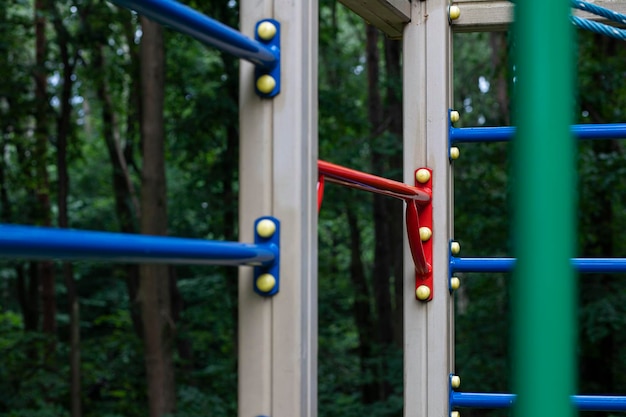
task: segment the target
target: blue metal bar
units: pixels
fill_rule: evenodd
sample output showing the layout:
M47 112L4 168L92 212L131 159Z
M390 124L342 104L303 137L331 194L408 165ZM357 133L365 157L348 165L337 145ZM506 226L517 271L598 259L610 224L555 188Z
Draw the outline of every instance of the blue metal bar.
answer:
M450 266L451 272L510 272L514 267L517 260L513 258L464 258L450 257ZM575 258L570 261L579 273L626 273L626 258Z
M111 0L114 4L134 10L138 13L187 35L191 36L205 44L213 46L265 69L270 70L277 66L279 59L278 49L267 46L262 43L249 38L234 29L204 15L187 6L172 0Z
M508 408L512 406L516 399L516 395L512 394L467 393L455 392L451 392L451 403L453 407L466 408ZM575 395L571 397L573 403L579 410L590 411L626 411L626 396L603 396L581 395Z
M516 131L515 127L506 126L504 127L492 127L450 128L449 136L451 144L470 142L499 142L511 140ZM622 139L626 138L626 123L619 123L615 124L581 124L571 126L571 131L577 138L583 140L596 139L600 140L607 139Z
M225 242L196 239L77 230L37 227L31 226L0 225L0 257L9 258L80 260L103 261L121 263L154 263L240 266L245 265L255 266L260 265L271 266L278 255L278 247L274 244L251 244L232 242Z

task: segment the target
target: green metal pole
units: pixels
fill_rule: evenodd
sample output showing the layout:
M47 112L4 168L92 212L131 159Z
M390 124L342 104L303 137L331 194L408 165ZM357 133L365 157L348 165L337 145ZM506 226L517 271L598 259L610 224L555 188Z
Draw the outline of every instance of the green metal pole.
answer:
M573 417L576 412L570 400L576 385L575 349L576 343L575 311L576 277L569 260L574 256L575 234L575 194L574 165L575 143L569 131L573 108L573 33L568 0L525 0L516 2L516 39L517 43L515 95L516 120L519 127L515 143L516 210L515 233L518 262L513 280L514 326L514 390L518 395L515 407L515 417Z

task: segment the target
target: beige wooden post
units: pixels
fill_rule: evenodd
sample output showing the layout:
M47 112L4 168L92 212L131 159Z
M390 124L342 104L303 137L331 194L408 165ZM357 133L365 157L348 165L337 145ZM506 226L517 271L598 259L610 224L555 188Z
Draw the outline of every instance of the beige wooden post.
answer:
M405 26L403 39L404 125L404 182L414 184L414 170L425 165L433 170L433 240L434 296L432 301L425 303L415 300L415 273L408 246L405 242L404 303L404 385L405 407L404 415L408 417L449 416L448 393L449 374L454 370L453 299L448 290L449 241L453 232L452 215L453 201L452 172L448 157L448 110L452 103L451 31L448 20L448 0L436 0L418 1L413 0L411 12L411 21Z
M239 233L241 242L253 242L253 220L264 215L272 215L281 221L280 292L272 298L264 298L253 292L252 272L250 268L239 268L239 386L238 391L239 417L269 416L274 417L314 417L317 413L317 222L316 199L317 159L317 1L262 0L256 1L243 0L240 9L240 30L252 38L256 22L265 18L275 18L281 25L281 93L273 99L262 99L255 95L253 67L242 60L240 74L240 184Z

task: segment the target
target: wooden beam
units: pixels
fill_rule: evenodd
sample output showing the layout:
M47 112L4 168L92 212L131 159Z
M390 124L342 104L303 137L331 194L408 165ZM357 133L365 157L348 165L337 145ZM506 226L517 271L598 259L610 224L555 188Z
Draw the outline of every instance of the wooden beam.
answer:
M456 32L482 32L501 31L506 30L513 19L514 4L507 0L457 0L453 3L460 7L461 11L461 16L453 22L453 30ZM603 7L626 15L626 0L598 0L593 2L596 6ZM575 15L588 19L605 23L610 23L600 17L578 10L574 10Z
M340 2L357 14L370 24L378 28L388 36L393 39L402 39L403 27L410 19L410 15L411 5L409 0L340 0Z

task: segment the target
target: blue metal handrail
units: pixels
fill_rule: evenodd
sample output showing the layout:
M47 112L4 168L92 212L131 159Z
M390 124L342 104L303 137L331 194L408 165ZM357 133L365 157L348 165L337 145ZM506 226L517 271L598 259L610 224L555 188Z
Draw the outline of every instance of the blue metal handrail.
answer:
M511 272L515 266L516 258L483 258L479 257L473 258L461 258L450 256L450 269L451 273L458 272ZM572 265L578 272L585 273L621 273L626 272L626 258L573 258L571 261Z
M78 260L105 261L119 263L155 263L178 264L249 266L271 266L277 258L279 249L274 243L252 244L233 242L225 242L197 239L76 230L32 226L0 225L0 257L7 258Z
M450 144L474 142L497 142L510 141L516 133L516 127L506 126L504 127L481 127L459 128L450 127L449 138ZM604 139L622 139L626 138L626 123L618 123L614 124L580 124L571 126L571 131L577 138L586 140L593 139L603 140Z
M247 37L238 31L184 5L172 0L109 0L117 5L131 9L153 20L190 36L208 45L215 47L267 70L271 70L276 67L279 61L279 50Z
M514 403L516 399L515 394L451 392L450 402L452 407L467 408L510 408ZM572 402L579 410L590 411L626 411L626 396L604 396L582 395L575 395L571 397Z

